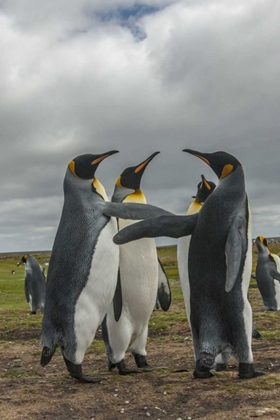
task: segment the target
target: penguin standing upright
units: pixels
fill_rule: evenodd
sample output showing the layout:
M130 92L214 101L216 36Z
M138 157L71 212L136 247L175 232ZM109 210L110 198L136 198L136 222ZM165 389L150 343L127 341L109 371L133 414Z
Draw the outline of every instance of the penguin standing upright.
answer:
M275 254L270 253L268 246L267 240L262 236L258 236L256 239L256 243L258 251L258 257L256 269L256 276L257 284L263 300L264 306L264 311L273 310L280 310L280 258Z
M252 335L252 310L247 297L250 279L252 263L252 249L250 215L248 200L245 188L244 172L240 162L233 156L225 152L203 153L188 149L183 150L201 159L211 167L219 178L218 186L207 199L199 212L188 216L161 216L139 222L119 232L114 239L115 243L122 244L145 237L169 236L177 238L191 234L188 263L188 270L190 290L190 319L195 355L196 364L194 374L195 378L207 378L212 376L210 370L213 365L217 355L228 350L232 352L239 363L239 377L244 380L265 374L254 369L251 345Z
M61 349L66 366L71 376L83 382L99 382L100 379L87 376L82 373L82 362L86 350L93 340L97 329L105 315L109 304L113 298L116 287L119 258L119 249L113 244L112 237L117 231L116 220L103 215L96 208L96 203L107 199L105 189L95 176L96 169L101 161L117 152L115 150L96 155L88 154L78 156L69 163L64 180L64 203L61 218L55 239L49 266L45 308L42 327L41 345L43 346L41 361L42 366L48 365L58 345Z
M177 254L178 268L180 280L184 298L187 317L190 321L190 292L189 287L188 264L188 259L189 247L191 236L185 236L178 239L177 248ZM190 205L188 209L186 214L191 215L199 212L203 204L208 197L214 190L216 186L214 183L205 179L204 175L201 175L202 180L197 186L197 192L193 202Z
M44 273L42 268L38 262L33 256L29 254L25 254L17 265L25 264L25 281L24 285L25 295L26 299L30 306L31 314L36 314L37 308L44 312L45 299L46 289L46 285Z
M133 355L138 368L149 368L146 358L146 345L148 330L148 322L153 311L157 295L159 292L159 300L165 310L169 309L170 301L170 289L163 269L158 261L155 239L143 239L128 245L120 246L119 280L121 285L122 311L118 320L115 319L114 308L119 304L115 301L111 304L102 325L104 340L106 344L106 351L109 361L109 370L117 366L120 374L124 375L137 372L137 370L127 368L124 361L126 350L130 351ZM117 179L112 201L116 203L141 203L146 204L146 199L140 188L141 179L148 163L159 153L158 151L136 166L125 169ZM119 231L134 222L118 219Z

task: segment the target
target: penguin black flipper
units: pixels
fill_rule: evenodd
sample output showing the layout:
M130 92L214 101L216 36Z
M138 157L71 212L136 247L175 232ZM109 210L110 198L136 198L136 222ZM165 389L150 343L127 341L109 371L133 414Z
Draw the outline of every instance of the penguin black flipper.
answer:
M195 227L198 217L198 213L188 216L160 216L135 223L123 229L116 234L113 239L116 244L122 244L146 237L149 238L153 238L157 237L164 236L175 238L191 235Z
M103 214L107 216L119 218L124 219L137 220L153 218L158 216L165 215L172 215L174 214L161 208L148 204L134 203L118 203L101 201L95 203L95 209L99 210Z
M225 249L227 270L226 271L226 278L225 291L230 292L234 286L235 283L238 276L240 267L243 250L246 246L246 222L243 217L237 216L234 220L229 231L227 238Z
M270 274L273 278L274 279L278 280L279 282L280 280L280 274L275 268L271 268L270 270Z
M163 311L168 311L169 308L171 303L171 290L169 282L165 271L160 260L158 258L158 297L160 305Z
M113 305L115 321L118 322L120 318L122 311L123 300L122 299L122 290L121 286L120 269L118 269L118 274L117 283L113 300Z

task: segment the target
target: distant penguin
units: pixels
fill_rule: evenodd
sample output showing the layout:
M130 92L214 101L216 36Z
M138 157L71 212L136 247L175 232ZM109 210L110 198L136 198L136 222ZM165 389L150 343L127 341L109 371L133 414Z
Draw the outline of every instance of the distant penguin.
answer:
M146 345L148 330L148 323L153 310L158 292L160 303L164 310L168 310L170 303L170 291L168 282L162 266L158 260L155 239L143 239L120 247L119 279L121 287L122 311L118 320L115 319L114 306L117 302L112 303L102 325L104 340L106 344L106 351L109 361L109 370L117 367L120 374L125 375L138 372L134 369L128 369L125 364L125 354L127 350L132 353L138 368L149 368L146 358ZM112 202L117 203L146 203L146 199L140 188L141 178L148 164L159 152L158 151L136 166L125 169L116 181ZM118 225L120 230L134 222L118 218Z
M24 285L25 295L26 299L30 306L31 314L36 314L36 312L39 308L44 313L45 300L46 288L45 277L43 273L42 268L38 262L33 256L29 254L25 254L17 265L25 264L25 281Z
M194 373L195 378L207 378L212 376L210 370L214 363L216 356L227 351L235 356L239 364L239 378L247 379L262 375L265 372L256 371L253 362L253 356L251 347L252 333L252 310L247 296L249 286L252 263L252 248L250 214L243 169L240 162L233 156L225 152L203 153L188 149L183 150L201 159L211 167L219 178L218 186L207 199L199 212L188 216L161 216L141 221L122 230L114 238L115 243L122 244L145 237L169 236L177 238L191 234L188 262L188 270L190 289L190 320L194 346L196 365Z
M118 152L114 150L97 155L87 154L78 156L69 163L64 180L64 203L61 217L54 243L49 265L46 295L45 313L43 318L41 344L43 348L41 358L41 365L45 366L49 363L57 347L61 349L64 360L70 375L82 382L100 382L100 378L93 378L82 373L82 363L86 350L93 340L97 329L104 318L109 304L112 300L116 289L119 258L119 249L113 244L112 237L117 231L116 220L103 215L96 208L96 203L108 199L104 188L95 176L96 169L102 160Z
M267 240L262 236L258 236L256 239L256 243L258 251L258 257L256 269L256 276L257 284L263 300L264 306L264 311L272 310L270 311L280 310L280 259L278 255L270 253L268 246Z

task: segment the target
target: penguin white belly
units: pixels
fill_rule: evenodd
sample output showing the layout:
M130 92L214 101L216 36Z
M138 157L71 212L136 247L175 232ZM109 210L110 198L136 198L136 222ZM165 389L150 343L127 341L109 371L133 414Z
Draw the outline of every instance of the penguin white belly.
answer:
M242 293L244 304L243 315L249 350L249 355L247 363L253 363L253 356L251 348L252 336L252 309L248 299L248 292L251 275L252 267L252 238L251 229L250 212L249 208L248 225L248 246L247 251L242 278Z
M82 362L86 350L93 340L95 335L96 330L101 323L113 298L116 286L119 258L119 248L113 242L112 238L116 234L117 230L116 220L112 218L110 220L100 233L92 260L92 262L88 280L77 301L75 306L74 325L77 347L75 358L78 364Z
M32 296L33 295L29 294L29 303L30 309L32 312Z
M189 323L190 323L190 288L189 284L188 265L188 260L189 248L191 236L183 237L178 239L177 250L177 255L179 275L185 304L186 312Z
M124 305L123 311L127 314L136 328L147 324L153 310L157 294L158 274L158 267L156 247L154 239L144 238L126 245L120 246L120 273L121 277L122 293Z
M277 310L279 310L280 308L280 283L279 281L274 279L275 292L276 296L275 295L277 306ZM276 268L279 273L280 271L280 260L279 256L275 254L271 254L276 264Z

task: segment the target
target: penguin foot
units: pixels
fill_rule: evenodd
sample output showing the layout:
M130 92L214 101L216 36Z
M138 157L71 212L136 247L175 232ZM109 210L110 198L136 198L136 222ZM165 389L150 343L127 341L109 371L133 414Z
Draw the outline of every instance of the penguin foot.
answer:
M31 310L30 315L32 315L36 314L36 311L32 311Z
M193 376L197 379L201 379L210 378L214 375L210 372L210 368L207 367L201 364L200 360L197 360L196 363L195 369L193 373Z
M132 369L129 369L126 367L124 359L123 358L120 362L116 363L116 365L118 369L120 375L127 375L135 373L140 373L140 371Z
M214 369L218 372L227 370L227 363L216 363L216 368Z
M108 371L112 371L115 367L116 369L116 364L115 364L109 360L108 363Z
M239 363L239 373L238 375L240 379L249 379L265 375L266 373L262 371L257 371L252 363L251 364L247 363Z
M137 367L140 368L150 370L153 368L147 363L146 356L145 356L138 354L133 354Z
M254 328L252 332L252 338L257 339L261 338L262 336L260 332L255 328Z
M67 367L68 371L72 377L78 380L83 383L97 383L101 382L101 378L96 377L92 377L88 375L84 375L82 372L82 366L81 364L77 365L73 363L68 360L63 356L64 357L64 361Z

